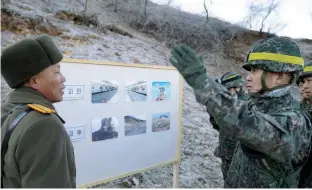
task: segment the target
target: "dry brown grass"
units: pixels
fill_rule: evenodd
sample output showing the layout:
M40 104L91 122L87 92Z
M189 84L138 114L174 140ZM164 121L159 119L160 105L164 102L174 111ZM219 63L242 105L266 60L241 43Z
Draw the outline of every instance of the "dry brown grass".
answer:
M69 42L77 44L80 44L89 45L94 43L89 39L100 39L100 37L98 36L93 35L83 36L73 36L67 35L64 35L60 36L60 37L67 42Z
M65 30L60 28L58 28L48 21L45 21L42 17L30 18L25 18L16 13L13 13L7 10L2 8L1 11L1 31L7 30L18 34L47 34L53 36L58 36L62 34Z
M54 16L62 20L71 21L75 24L80 25L84 25L88 26L92 25L96 27L99 26L99 22L98 22L96 14L88 16L83 13L78 14L68 11L61 10L63 11L58 11Z
M112 32L117 33L124 36L130 36L128 37L133 38L133 35L125 30L113 24L109 25L106 25L105 28Z

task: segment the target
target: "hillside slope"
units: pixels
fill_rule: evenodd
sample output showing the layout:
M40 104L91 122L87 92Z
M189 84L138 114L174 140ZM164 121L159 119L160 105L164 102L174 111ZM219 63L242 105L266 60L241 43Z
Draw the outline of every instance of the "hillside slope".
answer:
M162 65L169 65L168 58L170 47L176 43L185 42L194 43L190 45L202 44L197 50L204 53L208 71L213 75L218 75L229 70L234 70L242 74L246 74L241 68L242 61L251 44L260 39L256 32L248 31L219 20L212 18L208 28L201 30L207 33L205 41L200 41L201 35L193 29L189 32L199 42L190 42L189 33L180 31L186 23L194 23L199 27L205 20L201 17L179 11L169 7L161 6L149 2L148 10L148 20L142 21L140 16L141 4L135 4L140 1L119 1L118 11L114 12L112 1L102 1L98 0L90 1L86 12L87 18L83 17L84 1L78 0L55 0L51 1L45 0L11 0L10 3L2 4L1 29L1 44L3 48L23 38L43 33L52 35L65 57L131 63ZM206 188L223 187L223 182L220 167L220 160L212 155L218 141L218 133L211 126L208 115L203 107L196 102L192 89L183 81L183 113L182 123L183 127L182 148L182 161L180 167L180 187L197 188ZM121 187L170 188L172 184L172 168L168 166L159 168L95 187ZM298 40L297 41L306 59L312 59L311 40ZM167 21L174 32L165 37L161 34L163 23L159 21ZM4 98L10 90L2 77L1 82L1 97ZM209 27L213 26L219 26L211 32ZM179 37L173 35L180 32L184 34ZM225 43L220 43L221 39L228 39ZM174 18L183 20L181 21L169 20ZM211 40L209 44L203 42ZM158 15L158 20L153 18Z

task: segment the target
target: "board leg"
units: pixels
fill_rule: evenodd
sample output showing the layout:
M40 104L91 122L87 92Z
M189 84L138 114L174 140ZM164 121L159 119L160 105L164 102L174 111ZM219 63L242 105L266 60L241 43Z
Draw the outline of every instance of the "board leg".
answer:
M175 162L174 164L173 162L173 188L178 188L179 186L179 162Z

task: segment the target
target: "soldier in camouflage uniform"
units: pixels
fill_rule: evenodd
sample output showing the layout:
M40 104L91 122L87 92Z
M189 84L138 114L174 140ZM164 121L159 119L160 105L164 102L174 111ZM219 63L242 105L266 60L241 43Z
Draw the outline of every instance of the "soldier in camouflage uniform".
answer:
M312 101L311 103L312 97L312 60L305 65L304 70L298 77L297 81L297 85L299 86L301 93L302 98L301 107L302 108L307 111L311 113L312 109Z
M197 56L193 50L188 46L184 45L174 47L171 52L170 61L183 76L189 85L193 87L196 98L198 102L206 106L207 110L214 118L219 127L222 127L227 134L233 136L239 141L239 145L236 150L224 184L225 188L296 188L299 181L298 177L303 164L306 160L310 148L311 128L311 123L308 117L303 111L294 109L292 106L293 97L290 92L291 84L299 72L303 70L303 58L301 57L299 48L295 43L287 38L279 37L275 37L262 40L254 44L247 56L243 68L249 71L246 80L248 92L251 99L247 102L236 99L221 85L212 80L206 71L202 56Z
M210 116L210 121L214 129L215 129L220 132L219 133L219 146L215 149L214 154L217 157L221 158L222 161L221 166L221 170L223 174L223 179L225 180L231 163L232 157L234 153L237 143L237 140L233 138L234 137L228 135L224 132L223 128L220 129L218 125L216 123L212 116ZM236 97L241 100L246 100L247 96L244 92L244 91L242 87L244 83L244 81L241 75L240 75L235 72L229 72L225 74L217 81L220 83L225 87L226 87L231 94L232 96Z
M298 76L297 81L297 85L299 86L302 99L300 107L304 110L310 113L310 117L312 118L312 101L311 103L312 97L312 61L309 61L304 67L304 71ZM312 155L310 151L309 159L308 160L304 166L301 172L301 174L299 186L301 188L312 188Z

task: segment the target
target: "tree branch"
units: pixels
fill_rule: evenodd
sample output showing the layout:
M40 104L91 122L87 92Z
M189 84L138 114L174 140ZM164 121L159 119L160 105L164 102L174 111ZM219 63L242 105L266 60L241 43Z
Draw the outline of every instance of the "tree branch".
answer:
M114 11L114 12L118 12L117 11L118 0L115 0Z
M264 26L264 24L267 19L271 14L279 5L279 2L275 2L275 0L271 0L270 4L266 9L267 11L265 15L262 20L260 30L259 29L260 36L263 32Z
M274 28L281 26L282 23L277 21L276 19L276 23L273 24L275 25L269 24L268 23L269 17L271 16L273 12L277 10L281 2L282 1L276 0L270 0L268 3L264 4L257 4L255 3L257 2L252 0L249 4L248 7L249 10L247 15L244 20L243 23L244 26L250 29L258 29L260 37L264 32L264 30L270 31Z
M148 0L145 1L144 14L146 20L147 18L147 4Z
M85 15L86 13L88 4L88 0L86 0L84 9L83 13L84 12Z
M204 25L208 24L209 20L209 15L208 10L206 6L206 0L204 0L204 7L206 14L206 21Z

